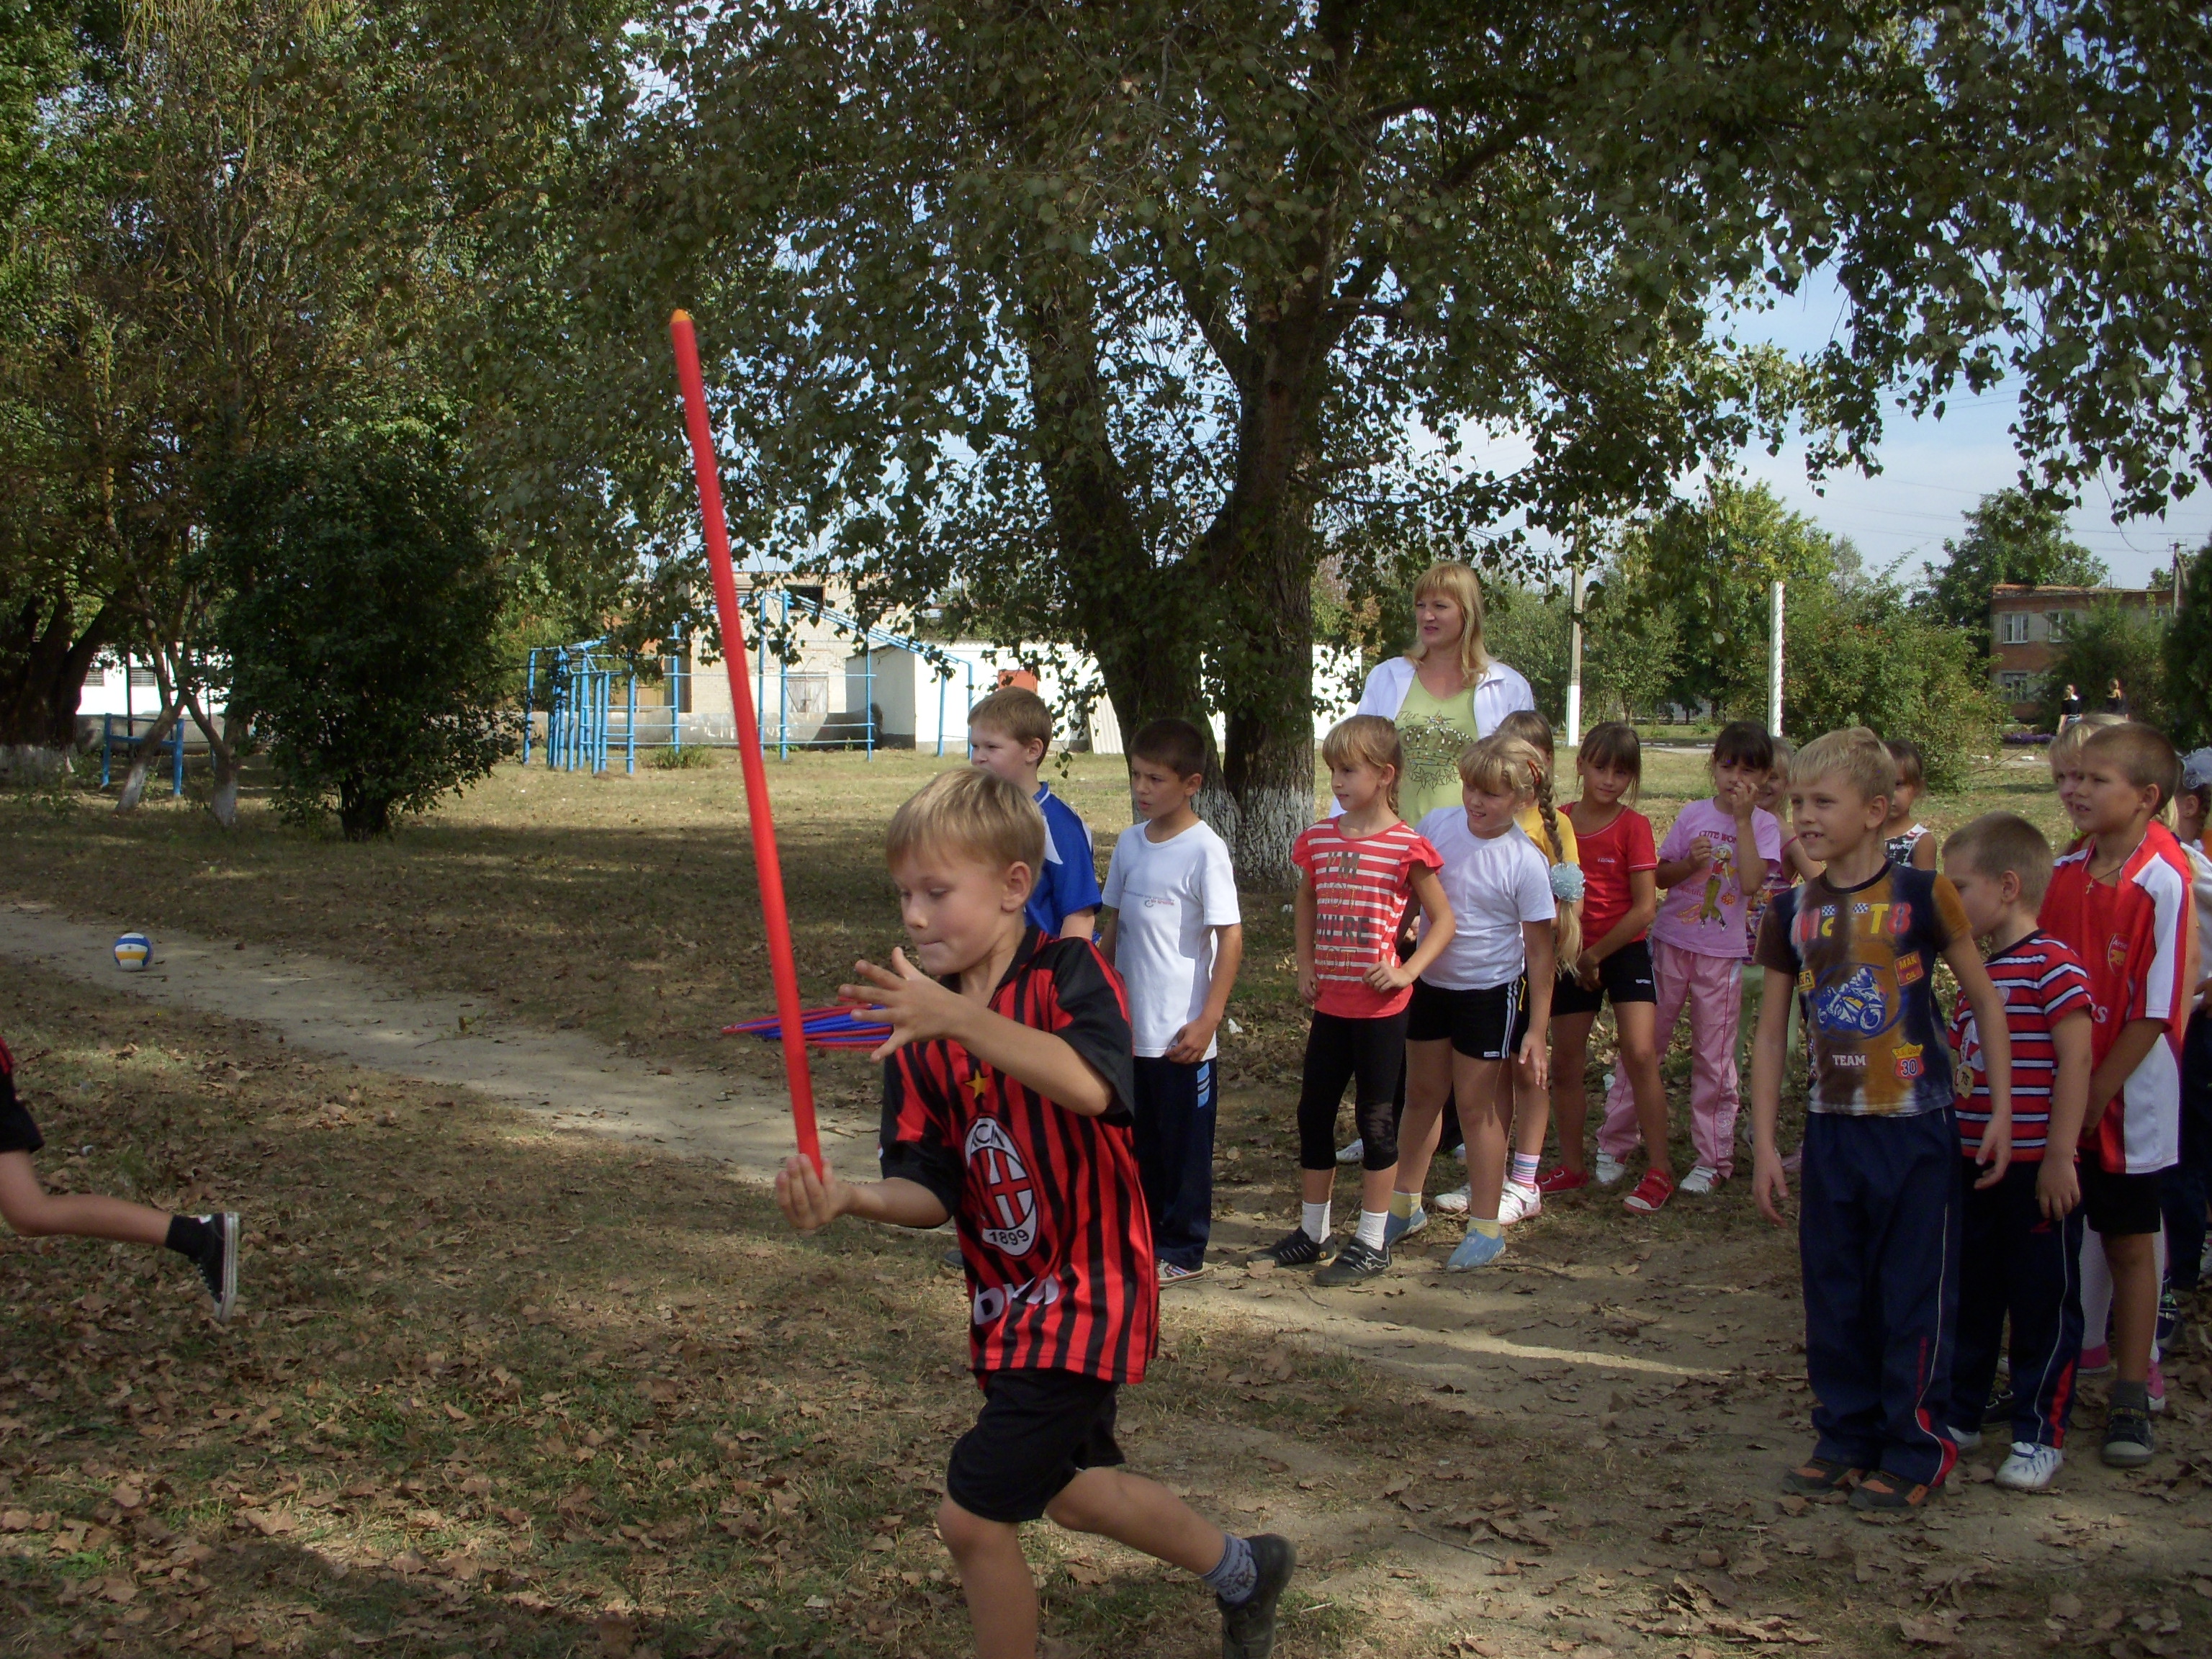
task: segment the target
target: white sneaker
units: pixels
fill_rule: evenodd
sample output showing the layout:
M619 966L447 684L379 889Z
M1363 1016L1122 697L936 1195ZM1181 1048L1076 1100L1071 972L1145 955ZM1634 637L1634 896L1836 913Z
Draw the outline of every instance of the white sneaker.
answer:
M2044 1491L2050 1486L2064 1459L2061 1449L2014 1441L2011 1455L1998 1467L1994 1478L1996 1485L2011 1490L2031 1492Z
M1364 1158L1364 1138L1355 1138L1352 1142L1340 1149L1336 1155L1336 1162L1341 1165L1358 1164Z
M1437 1211L1452 1214L1462 1214L1468 1212L1470 1205L1471 1194L1469 1185L1464 1183L1460 1188L1438 1194L1431 1202Z
M1453 1149L1453 1156L1464 1166L1468 1161L1468 1147L1463 1141Z
M1677 1184L1677 1192L1686 1194L1703 1195L1711 1194L1722 1179L1715 1170L1707 1166L1694 1166Z
M1507 1180L1502 1190L1498 1218L1502 1226L1535 1216L1540 1212L1542 1201L1540 1191L1534 1185Z
M1611 1187L1619 1182L1626 1173L1626 1167L1622 1163L1601 1148L1595 1154L1592 1177L1600 1187Z

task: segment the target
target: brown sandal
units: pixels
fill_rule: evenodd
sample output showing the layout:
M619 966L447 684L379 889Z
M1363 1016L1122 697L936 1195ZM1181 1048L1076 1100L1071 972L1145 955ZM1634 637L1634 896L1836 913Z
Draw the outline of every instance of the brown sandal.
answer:
M1848 1492L1866 1476L1867 1470L1835 1461L1815 1457L1785 1474L1781 1483L1785 1492L1810 1497L1829 1497Z

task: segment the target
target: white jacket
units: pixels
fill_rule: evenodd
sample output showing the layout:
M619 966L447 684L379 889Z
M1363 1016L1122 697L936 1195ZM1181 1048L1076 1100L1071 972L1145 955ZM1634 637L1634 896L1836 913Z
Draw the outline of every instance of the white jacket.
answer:
M1473 704L1478 737L1487 737L1509 713L1535 708L1531 686L1523 676L1504 663L1492 659L1486 674L1474 688ZM1356 714L1377 715L1395 721L1413 684L1417 665L1402 655L1381 661L1369 675Z

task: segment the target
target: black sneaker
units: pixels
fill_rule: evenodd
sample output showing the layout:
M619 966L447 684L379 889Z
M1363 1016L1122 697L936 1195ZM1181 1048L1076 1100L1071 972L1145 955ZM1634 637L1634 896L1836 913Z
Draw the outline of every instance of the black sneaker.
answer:
M1272 1245L1259 1252L1259 1255L1283 1268L1308 1266L1318 1261L1324 1248L1324 1241L1316 1241L1301 1226L1286 1234Z
M237 1213L226 1212L197 1218L205 1230L203 1248L191 1258L215 1303L215 1316L220 1323L227 1322L234 1310L237 1289L237 1261L240 1218Z
M2169 1281L2161 1285L2154 1334L2156 1351L2160 1354L2171 1352L2178 1344L2182 1332L2182 1315L2173 1285Z
M2017 1408L2016 1396L2010 1389L1994 1394L1985 1407L1982 1419L1983 1426L2008 1426L2012 1422Z
M1334 1258L1316 1273L1314 1282L1320 1286L1339 1286L1359 1284L1383 1273L1390 1267L1392 1259L1388 1245L1379 1249L1366 1244L1355 1236L1346 1243Z
M2120 1468L2138 1468L2152 1461L2156 1449L2149 1413L2128 1406L2110 1408L2101 1456L2107 1465Z
M1296 1550L1287 1540L1275 1534L1259 1534L1247 1540L1253 1553L1257 1575L1254 1592L1247 1601L1232 1607L1217 1597L1223 1618L1223 1659L1268 1659L1275 1644L1277 1604L1296 1566Z

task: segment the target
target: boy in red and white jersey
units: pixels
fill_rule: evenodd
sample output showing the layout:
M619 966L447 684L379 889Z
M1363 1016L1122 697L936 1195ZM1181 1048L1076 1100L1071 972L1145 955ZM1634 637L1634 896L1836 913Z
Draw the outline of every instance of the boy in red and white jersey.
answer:
M1986 971L2003 1002L2009 1050L2012 1162L1998 1175L1966 1168L1958 1316L1948 1418L1953 1439L1963 1451L1978 1446L2006 1325L2010 1321L2011 1453L1995 1475L1998 1485L2024 1492L2046 1489L2062 1464L2083 1337L2080 1260L2083 1230L2075 1160L2092 1067L2088 977L2075 951L2037 927L2035 913L2052 876L2052 854L2041 831L2017 815L1992 812L1973 820L1943 843L1943 872L1957 890L1970 929L1987 946ZM1957 1115L1962 1153L1976 1158L1992 1112L1987 1068L1973 1010L1962 994L1954 1012L1949 1040L1959 1058Z
M1121 982L1091 940L1047 939L1024 915L1046 842L1045 820L1025 791L994 773L971 767L939 775L893 816L886 852L918 965L895 951L890 968L857 963L864 985L842 987L843 1000L882 1012L893 1034L874 1054L885 1066L881 1182L852 1182L794 1157L776 1181L777 1200L794 1228L810 1233L846 1214L920 1229L957 1217L971 1297L971 1364L986 1400L976 1424L953 1448L937 1526L959 1565L981 1659L1035 1659L1039 1618L1035 1583L1020 1548L1018 1525L1048 1516L1065 1528L1105 1535L1198 1575L1217 1595L1229 1659L1264 1659L1273 1645L1276 1606L1295 1561L1285 1539L1229 1535L1157 1483L1127 1473L1114 1432L1118 1389L1139 1381L1156 1346L1158 1292L1148 1216L1133 1144L1133 1042Z
M2179 769L2177 752L2161 734L2141 724L2125 723L2096 731L2081 747L2075 786L2062 794L2069 818L2087 839L2058 860L2038 917L2041 927L2074 948L2091 978L2094 1057L2079 1177L2087 1224L2101 1235L2113 1280L2112 1351L2117 1373L2107 1422L2104 1460L2118 1467L2137 1467L2154 1455L2148 1386L2160 1291L2154 1248L2161 1223L2160 1176L2179 1157L2181 1060L2197 957L2188 864L2175 837L2157 818L2177 790Z

